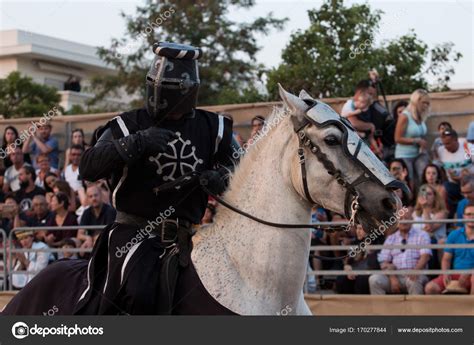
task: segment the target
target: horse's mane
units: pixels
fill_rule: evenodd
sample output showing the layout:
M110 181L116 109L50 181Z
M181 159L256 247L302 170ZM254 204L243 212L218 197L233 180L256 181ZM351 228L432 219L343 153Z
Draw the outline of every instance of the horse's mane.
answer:
M278 127L287 126L288 121L285 121L289 114L283 107L274 107L273 109L271 114L265 122L264 128L267 126L268 132L257 139L257 141L247 147L244 146L245 150L245 154L240 159L240 163L235 168L234 172L231 176L229 187L229 192L234 191L238 191L242 186L248 177L245 172L249 170L251 166L257 162L257 157L261 148L263 143L275 132ZM281 118L275 126L274 121L276 122L280 116ZM266 132L263 128L261 132Z

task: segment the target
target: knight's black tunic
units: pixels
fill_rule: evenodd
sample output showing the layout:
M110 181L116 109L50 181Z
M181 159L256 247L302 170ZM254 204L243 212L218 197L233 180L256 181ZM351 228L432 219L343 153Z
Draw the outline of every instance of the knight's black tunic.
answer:
M151 220L155 219L171 207L175 210L171 218L183 218L193 223L199 223L204 213L207 201L207 195L198 188L196 184L185 185L181 188L156 192L156 188L165 183L173 181L183 175L192 171L200 172L211 169L217 165L232 166L232 123L229 119L197 108L194 113L188 114L177 121L168 120L161 123L160 127L171 130L177 134L179 138L168 144L168 152L153 156L145 155L131 165L125 164L111 141L105 145L97 145L84 153L80 168L81 174L84 179L93 181L102 178L112 178L113 192L112 199L114 207L119 211L138 216ZM110 128L114 139L118 139L154 125L145 108L132 111L123 113L110 121L101 133Z

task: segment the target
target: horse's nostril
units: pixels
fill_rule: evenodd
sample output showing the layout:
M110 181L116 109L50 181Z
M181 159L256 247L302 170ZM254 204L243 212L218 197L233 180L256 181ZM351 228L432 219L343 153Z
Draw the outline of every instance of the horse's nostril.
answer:
M389 210L393 210L396 209L396 200L392 197L387 197L382 200L382 204L385 208Z

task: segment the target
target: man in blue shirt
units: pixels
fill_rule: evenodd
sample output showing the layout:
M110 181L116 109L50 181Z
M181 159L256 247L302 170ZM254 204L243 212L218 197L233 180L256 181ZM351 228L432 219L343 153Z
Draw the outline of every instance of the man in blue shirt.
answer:
M39 169L36 165L36 158L39 154L43 153L48 155L50 159L50 163L53 168L58 169L59 167L59 145L57 139L51 136L51 132L52 126L48 123L37 127L37 131L29 136L23 147L23 153L32 153L34 157L32 159L35 169Z
M474 248L445 248L441 264L441 270L458 269L474 269ZM474 294L474 275L468 274L455 274L451 275L441 275L428 283L425 288L425 294L438 294L444 291L451 280L457 280L460 286L466 289L471 295ZM451 232L446 240L446 244L474 244L474 202L469 202L464 209L464 219L473 219L473 222L465 222L465 227Z
M462 219L463 218L464 210L466 206L469 202L474 202L474 176L470 175L465 177L461 180L461 193L464 197L464 199L460 200L457 206L456 214L456 218L458 219ZM458 223L459 228L460 227L464 227L462 223Z

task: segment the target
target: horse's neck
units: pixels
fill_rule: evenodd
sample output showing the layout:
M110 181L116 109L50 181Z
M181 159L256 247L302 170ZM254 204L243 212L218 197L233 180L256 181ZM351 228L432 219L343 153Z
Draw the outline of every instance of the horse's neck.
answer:
M296 192L291 184L290 165L296 159L297 145L297 140L281 128L277 128L257 143L257 147L251 149L256 151L249 154L248 161L236 171L236 175L232 181L229 192L224 196L228 201L242 210L263 219L279 223L305 223L309 221L308 205ZM222 238L226 241L226 245L230 252L235 251L237 242L250 242L255 241L266 245L280 238L287 238L288 236L305 237L305 232L300 229L293 230L273 228L261 224L221 207L216 220L216 225L222 229ZM278 255L284 256L285 252Z
M263 225L220 206L213 225L206 230L208 238L198 247L194 257L201 262L196 266L206 288L217 300L229 308L239 313L274 313L292 303L294 309L300 295L305 275L310 242L309 229L281 229ZM282 223L307 223L310 219L308 205L295 191L291 185L290 164L295 158L297 147L297 141L288 130L288 124L282 123L264 138L260 140L238 167L225 199L242 210L265 220ZM208 253L214 249L220 251L218 255ZM213 260L210 255L216 256Z

